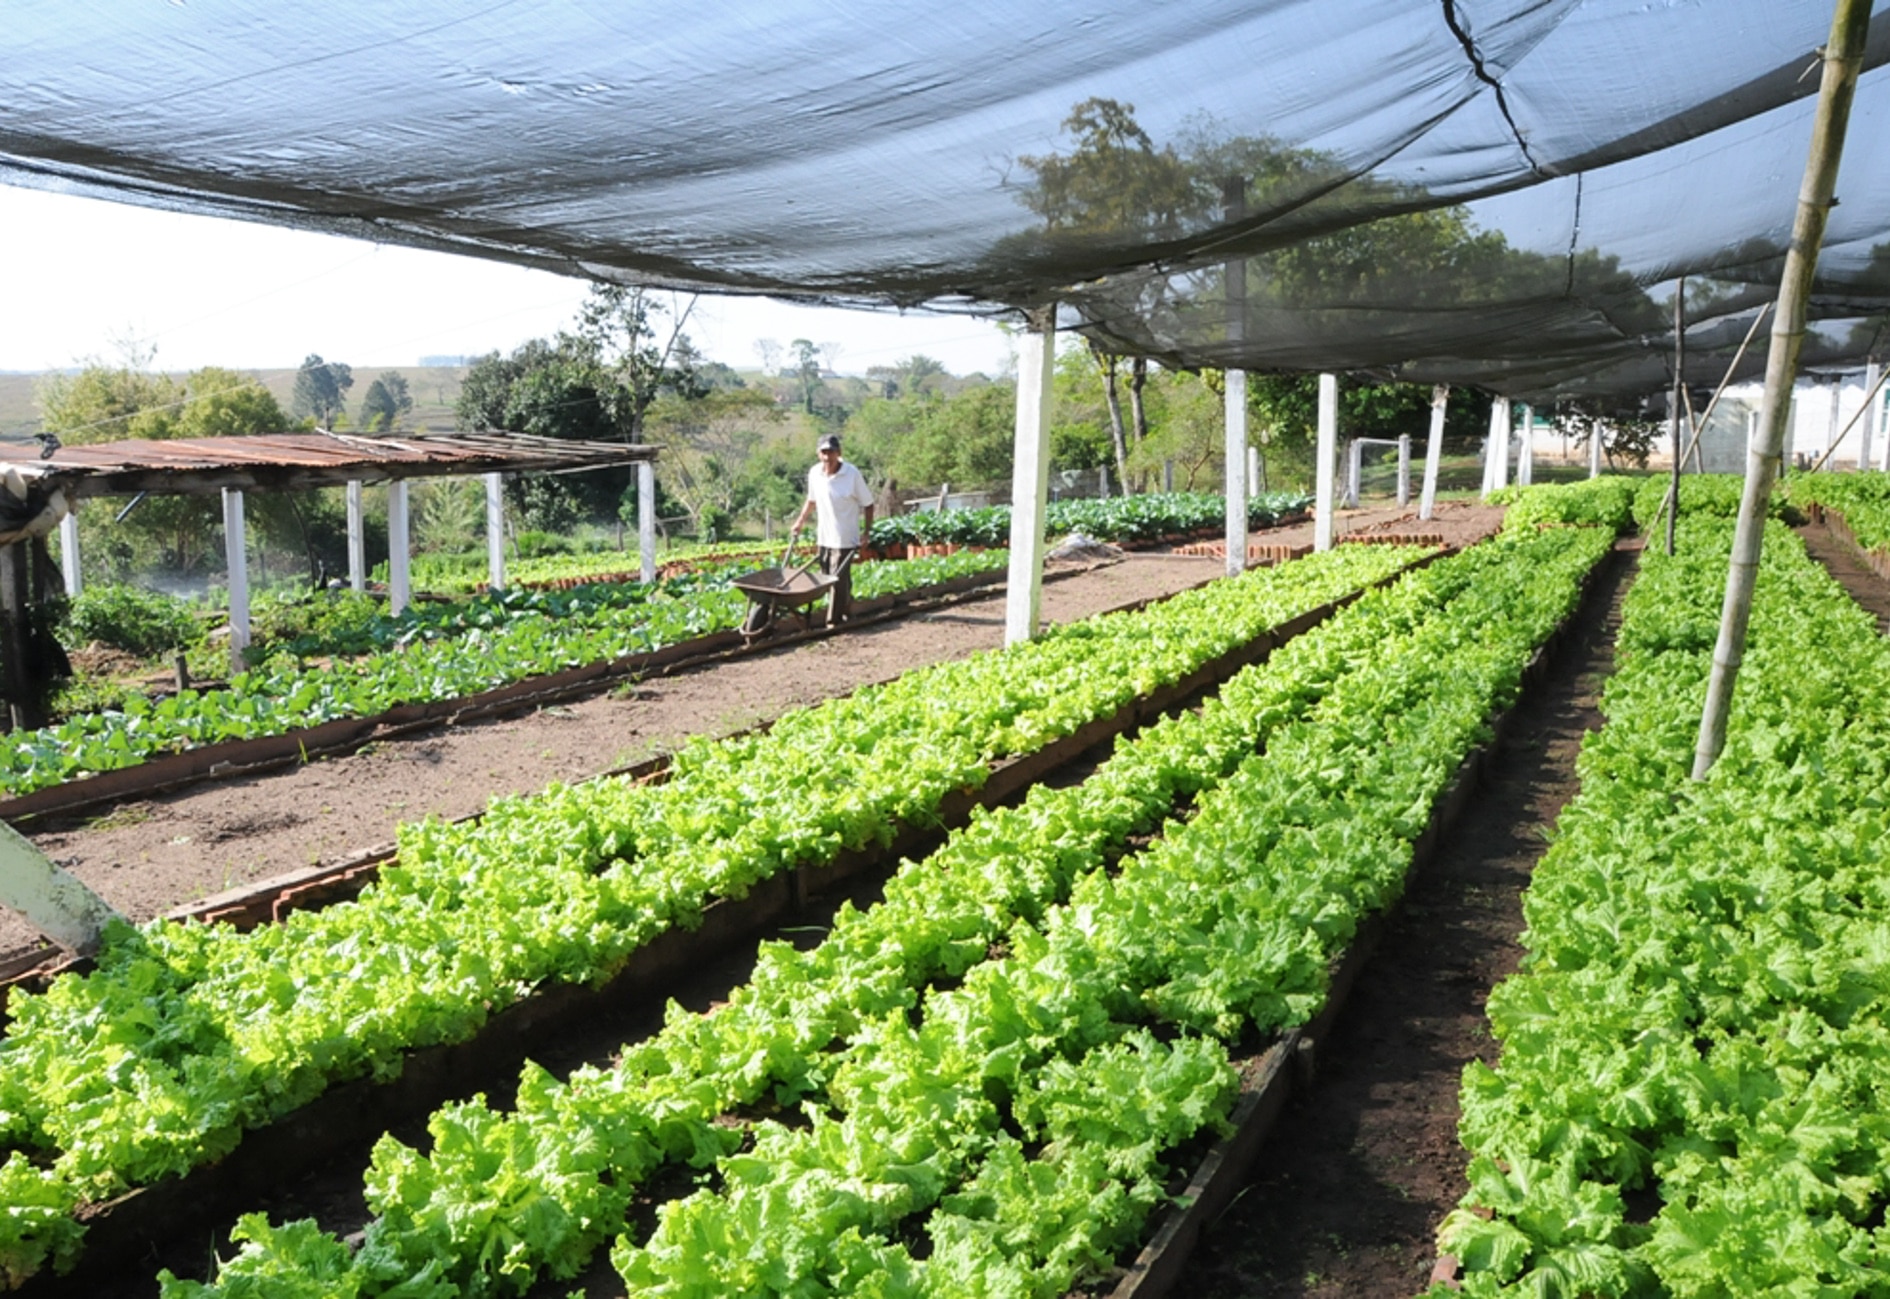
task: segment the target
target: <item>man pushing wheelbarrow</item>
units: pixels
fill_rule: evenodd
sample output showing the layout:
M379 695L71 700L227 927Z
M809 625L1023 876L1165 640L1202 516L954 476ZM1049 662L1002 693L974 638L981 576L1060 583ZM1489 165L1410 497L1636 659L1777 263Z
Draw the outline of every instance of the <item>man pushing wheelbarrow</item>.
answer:
M866 529L871 529L875 512L874 497L858 467L842 459L840 438L826 433L817 441L818 462L809 469L807 498L792 527L797 534L804 525L810 512L816 515L817 563L821 573L834 579L828 607L828 626L833 627L847 620L851 611L851 568Z

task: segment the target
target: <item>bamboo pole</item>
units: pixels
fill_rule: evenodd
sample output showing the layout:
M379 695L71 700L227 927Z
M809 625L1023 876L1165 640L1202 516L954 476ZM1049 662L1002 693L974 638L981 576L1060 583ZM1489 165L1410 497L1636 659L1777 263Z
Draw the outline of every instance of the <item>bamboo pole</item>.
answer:
M1694 780L1704 779L1723 751L1733 693L1747 635L1769 501L1781 464L1789 401L1805 331L1809 295L1835 186L1871 14L1870 0L1836 0L1830 37L1824 50L1820 93L1790 247L1782 276L1767 365L1765 393L1759 425L1749 441L1746 478L1736 527L1720 626L1692 770Z
M1670 424L1672 447L1674 457L1666 502L1665 552L1670 556L1674 553L1679 490L1684 455L1681 439L1682 408L1686 401L1684 374L1685 352L1685 277L1681 276L1676 287L1673 312L1674 350L1674 380L1670 403Z

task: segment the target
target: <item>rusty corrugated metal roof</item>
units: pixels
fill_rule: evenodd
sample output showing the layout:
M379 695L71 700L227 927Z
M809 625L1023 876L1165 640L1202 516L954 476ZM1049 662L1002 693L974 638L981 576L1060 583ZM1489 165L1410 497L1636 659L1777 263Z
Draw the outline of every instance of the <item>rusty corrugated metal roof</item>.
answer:
M38 446L0 445L0 469L9 466L65 484L74 498L137 493L182 494L214 491L225 487L285 490L335 486L351 481L378 482L396 479L506 472L572 472L626 465L655 458L655 446L569 441L509 433L435 434L367 436L315 431L205 439L129 440L60 448L44 459Z

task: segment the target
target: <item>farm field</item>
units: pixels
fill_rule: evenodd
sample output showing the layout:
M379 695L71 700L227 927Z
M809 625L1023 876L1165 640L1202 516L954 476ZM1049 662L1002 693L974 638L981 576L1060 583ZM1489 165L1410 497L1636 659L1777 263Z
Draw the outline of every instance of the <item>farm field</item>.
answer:
M1454 751L1473 736L1481 718L1492 705L1486 691L1503 692L1505 680L1512 683L1532 643L1546 633L1572 598L1571 580L1593 563L1598 552L1594 543L1602 541L1604 550L1606 538L1596 533L1564 530L1535 536L1522 532L1499 544L1477 547L1422 574L1414 574L1386 592L1361 604L1357 615L1348 611L1335 616L1330 634L1318 629L1305 638L1303 651L1300 639L1289 642L1285 650L1286 664L1276 672L1260 672L1252 688L1262 693L1243 705L1229 702L1204 709L1198 721L1185 714L1172 725L1174 738L1166 743L1180 746L1171 758L1161 756L1165 751L1159 743L1150 753L1155 766L1134 765L1149 760L1131 759L1128 755L1144 746L1142 740L1126 749L1118 746L1119 757L1107 765L1112 769L1121 761L1130 761L1129 773L1140 771L1143 775L1123 775L1120 779L1145 782L1153 778L1159 783L1181 780L1183 789L1199 789L1204 778L1209 786L1217 782L1216 772L1225 773L1229 761L1237 761L1240 749L1254 744L1248 727L1259 726L1262 737L1271 726L1288 726L1292 736L1303 736L1288 742L1286 731L1269 749L1268 759L1250 776L1242 774L1240 782L1258 781L1270 789L1282 779L1291 781L1303 762L1313 760L1311 753L1298 760L1287 755L1308 744L1314 747L1336 745L1334 759L1342 765L1363 760L1375 772L1381 760L1376 755L1380 745L1371 741L1356 727L1383 727L1394 719L1386 710L1401 692L1424 689L1416 680L1447 673L1449 684L1434 706L1420 710L1424 719L1407 739L1398 742L1415 746L1402 761L1402 774L1392 775L1394 768L1387 768L1373 780L1387 783L1370 816L1387 818L1384 831L1365 831L1370 834L1409 835L1415 833L1411 803L1412 793L1420 789L1435 790L1455 764ZM1216 590L1200 593L1222 606L1230 597L1251 601L1284 582L1289 583L1283 594L1299 588L1329 569L1342 581L1358 582L1358 577L1345 577L1344 573L1388 572L1378 556L1395 564L1410 562L1383 547L1346 548L1327 556L1290 565L1274 574L1257 573L1237 584L1214 584ZM1134 817L1160 816L1171 795L1163 795L1156 804L1144 804L1145 795L1136 795L1127 802L1111 801L1116 797L1107 793L1116 777L1104 780L1100 773L1094 780L1069 790L1069 797L1092 801L1092 811L1086 816L1104 815L1107 820L1127 813ZM1400 852L1388 840L1383 848L1375 848L1335 876L1328 887L1348 893L1353 886L1345 884L1346 871L1365 870L1356 886L1366 889L1366 896L1381 896L1386 888L1395 893L1397 874L1385 875L1385 870L1394 870ZM1178 988L1166 996L1185 999L1169 1002L1165 1015L1196 1024L1196 1033L1217 1024L1216 1032L1238 1032L1246 1011L1235 1013L1233 1002L1225 1012L1187 1009L1196 1003L1193 994L1184 994ZM1146 624L1164 647L1172 642L1179 649L1182 642L1174 640L1176 633L1187 627L1189 640L1211 624L1197 622L1176 622L1166 606L1135 617L1135 624ZM1281 1000L1273 994L1253 994L1260 996L1253 1013L1262 1014L1262 1028L1282 1014L1294 1015L1301 994L1294 993ZM97 1167L97 1157L111 1149L86 1136L81 1145L71 1147L76 1164L62 1158L61 1166L76 1169L88 1166ZM1204 1041L1197 1047L1188 1047L1172 1061L1175 1067L1191 1073L1208 1066L1209 1057L1200 1052L1220 1050ZM31 1036L36 1040L55 1022L46 1017L68 1013L48 1005L44 1010L36 1004L18 1007L22 1016L30 1012L30 1023L36 1026ZM1408 641L1408 648L1400 648L1382 668L1370 666L1358 652L1369 647L1381 653L1386 650L1386 637ZM1336 710L1330 723L1317 721L1306 712L1316 706L1320 694L1332 689L1331 708ZM1119 1061L1122 1068L1167 1068L1137 1047L1132 1053L1135 1059L1123 1056ZM1305 963L1312 953L1294 959L1295 982L1317 974L1317 957L1310 966ZM1329 942L1342 944L1350 930L1335 911ZM1101 847L1112 841L1120 843L1120 836L1143 822L1132 818L1116 830L1105 832ZM1207 1116L1190 1103L1183 1107L1194 1116L1181 1131L1196 1129ZM24 1091L16 1091L10 1104L17 1112L33 1112ZM531 1263L522 1259L520 1265L534 1269L549 1265L554 1271L562 1269L555 1256L545 1256L542 1263ZM1226 809L1230 813L1243 806L1249 799L1230 790ZM1294 604L1274 605L1280 612L1260 614L1273 621L1289 615ZM895 909L888 934L903 934L907 932ZM1102 624L1096 624L1096 630L1084 633L1100 651L1105 642L1094 639L1103 635ZM1207 607L1192 595L1174 606L1178 609ZM398 906L408 887L397 880L391 903ZM516 821L516 815L509 812L493 834L508 834L507 824ZM1209 748L1200 751L1201 759L1187 757L1187 765L1175 765L1205 741ZM17 1089L26 1086L24 1073L12 1069L12 1085ZM1461 645L1469 657L1460 659L1444 650L1452 644ZM1149 1208L1144 1191L1137 1191L1133 1204L1140 1205L1139 1214ZM1212 819L1197 820L1196 836L1207 833ZM1394 685L1400 673L1408 675L1415 672L1419 675L1408 684ZM624 1177L637 1177L627 1170L611 1175L614 1183L622 1185ZM1059 640L1068 645L1068 637L1052 637L1044 644L1053 652ZM923 870L915 879L914 887L921 887L932 872ZM1215 897L1212 889L1189 895L1207 901ZM1145 1161L1159 1152L1159 1145L1135 1157ZM1043 796L1052 802L1066 796L1047 789ZM980 854L965 859L967 869L985 858ZM1284 906L1321 905L1309 898L1307 903L1281 901ZM737 1059L712 1050L707 1059L726 1058L732 1062ZM1234 744L1225 757L1210 756L1228 744ZM1356 725L1345 724L1342 719L1355 712L1359 718ZM871 940L874 950L884 950L885 938ZM1302 814L1315 817L1309 828L1323 818L1309 808ZM1306 851L1303 843L1289 850L1296 856ZM1344 782L1323 797L1332 797L1341 793ZM992 828L990 834L1014 834L1018 832ZM48 1119L57 1119L58 1109L44 1111ZM992 977L1009 978L1022 976L1021 968L1013 975L998 974ZM1245 682L1255 671L1250 669L1236 680ZM263 939L272 947L277 945L274 938L264 934ZM1278 704L1263 703L1273 691ZM453 1274L458 1275L464 1265L452 1263ZM534 865L528 876L536 876L543 869ZM253 1028L244 1026L241 1033L248 1039ZM975 839L980 832L974 827L966 832ZM1200 864L1207 866L1216 858L1203 857ZM1264 799L1278 798L1278 793L1258 795ZM1334 893L1332 905L1338 906L1340 893ZM1153 646L1141 652L1146 657L1154 653ZM1171 650L1163 648L1157 658L1169 655ZM1101 787L1092 795L1095 781L1102 781ZM1171 851L1179 854L1185 850L1176 844ZM1192 777L1184 774L1192 767L1198 774ZM1199 738L1192 741L1184 738L1198 732ZM1130 786L1123 786L1123 796L1129 796ZM1105 978L1096 987L1111 986ZM76 1009L69 996L61 999ZM108 1130L100 1129L97 1136L104 1138ZM1068 1268L1069 1263L1055 1264L1055 1268ZM1205 768L1195 765L1202 759L1208 764ZM15 1181L23 1169L14 1168ZM1293 718L1305 716L1305 722L1295 722ZM1356 685L1348 684L1354 676L1359 679ZM242 1047L245 1058L252 1048ZM21 1053L18 1061L23 1064L27 1057ZM932 958L919 958L922 966ZM1429 794L1419 796L1421 801L1428 801ZM1073 813L1054 814L1060 819ZM147 1140L142 1135L136 1139L141 1144ZM1273 624L1261 621L1256 628ZM1369 820L1360 826L1363 830L1371 824ZM133 1099L129 1092L124 1096L127 1102ZM1268 681L1278 681L1278 686L1267 685ZM54 1126L68 1127L63 1120ZM1046 1029L1057 1031L1054 1025L1046 1025ZM1182 1056L1197 1063L1184 1063ZM530 859L519 859L522 867ZM1161 925L1148 932L1160 932ZM1033 804L1039 793L1032 792ZM1282 915L1282 923L1292 924ZM303 1084L293 1084L299 1092ZM648 832L638 831L640 839ZM159 1120L169 1127L170 1120ZM967 1157L974 1152L966 1147ZM712 1109L704 1118L714 1116ZM1159 631L1164 625L1172 630ZM16 1109L25 1104L27 1111ZM648 839L644 851L650 851ZM1260 1006L1272 1007L1261 1012ZM1334 570L1334 563L1344 566ZM1071 822L1072 829L1081 822ZM1156 1054L1166 1054L1165 1047ZM1135 810L1146 805L1146 811Z
M1490 986L1511 970L1520 950L1514 941L1522 929L1519 895L1539 854L1543 835L1578 786L1574 776L1574 753L1582 735L1597 723L1595 704L1610 669L1613 629L1619 624L1621 594L1634 585L1633 558L1618 559L1606 568L1580 619L1564 639L1559 664L1547 677L1537 680L1507 729L1500 761L1493 762L1469 809L1410 884L1406 898L1381 935L1351 1002L1332 1035L1318 1037L1316 1052L1303 1060L1297 1072L1317 1079L1310 1095L1292 1100L1287 1119L1271 1141L1252 1183L1235 1204L1209 1226L1180 1283L1184 1289L1209 1296L1294 1295L1414 1295L1425 1287L1437 1249L1432 1237L1437 1222L1463 1194L1466 1156L1455 1141L1457 1075L1465 1060L1500 1061L1499 1046L1488 1038L1481 1004ZM394 1134L412 1148L419 1164L389 1148L374 1153L374 1167L363 1188L358 1171L366 1157L366 1150L311 1179L273 1189L247 1206L267 1214L247 1227L246 1261L227 1274L226 1285L202 1293L212 1295L247 1293L245 1278L278 1275L273 1269L286 1268L279 1276L303 1275L298 1269L316 1268L306 1275L325 1275L321 1240L290 1229L278 1229L265 1224L285 1222L311 1212L339 1231L366 1224L371 1245L378 1239L394 1252L442 1248L442 1276L456 1276L451 1293L525 1293L524 1279L540 1277L530 1292L547 1296L580 1293L599 1298L627 1293L710 1294L735 1293L753 1283L753 1277L742 1270L696 1272L694 1252L675 1253L682 1234L708 1232L710 1235L754 1229L756 1224L768 1222L773 1191L766 1189L777 1174L762 1174L753 1159L786 1161L794 1177L823 1178L820 1161L840 1160L834 1167L854 1167L843 1143L855 1139L841 1135L852 1128L836 1127L832 1138L822 1134L813 1144L796 1133L797 1124L773 1132L773 1101L745 1114L742 1127L760 1141L756 1153L725 1166L725 1177L741 1171L727 1182L718 1176L690 1195L686 1170L682 1182L667 1181L665 1172L649 1184L647 1202L633 1194L631 1208L632 1236L583 1264L592 1229L582 1229L571 1239L576 1255L557 1243L563 1229L553 1230L549 1236L522 1238L510 1246L521 1270L486 1271L487 1263L473 1264L450 1252L458 1246L418 1244L436 1230L425 1221L434 1210L417 1215L420 1204L434 1196L443 1208L465 1192L450 1189L460 1184L457 1156L427 1149L456 1132L475 1143L526 1139L524 1133L538 1133L531 1141L544 1140L542 1124L577 1122L580 1126L605 1120L567 1099L552 1084L531 1081L533 1075L526 1074L526 1088L516 1095L503 1073L480 1078L476 1084L487 1094L492 1120L480 1117L485 1111L436 1111L431 1139L423 1128L410 1126ZM1056 1138L1056 1114L1069 1111L1086 1088L1104 1087L1103 1094L1119 1094L1116 1089L1141 1086L1134 1078L1146 1075L1154 1095L1173 1095L1193 1117L1183 1120L1178 1113L1154 1144L1127 1163L1111 1162L1139 1190L1104 1216L1126 1213L1121 1226L1110 1230L1133 1230L1152 1203L1141 1199L1152 1184L1138 1180L1153 1175L1163 1166L1153 1152L1173 1146L1184 1156L1215 1129L1216 1115L1225 1111L1226 1081L1218 1081L1215 1050L1210 1048L1218 1034L1230 1045L1248 1036L1254 1028L1241 1029L1244 1022L1264 1032L1269 1023L1285 1025L1305 1015L1288 996L1281 1009L1240 1011L1209 1009L1214 1003L1201 1001L1205 988L1182 994L1179 985L1156 982L1144 996L1159 1019L1172 1018L1181 1036L1170 1039L1165 1032L1145 1041L1137 1036L1117 1037L1114 1029L1094 1039L1089 1028L1078 1032L1086 1046L1048 1047L1052 1054L1075 1050L1072 1061L1095 1047L1095 1057L1072 1073L1037 1079L1033 1073L1030 1096L1039 1085L1067 1090L1043 1092L1038 1100L1017 1099L1026 1159L1032 1132L1051 1142L1045 1155L1053 1165L1078 1156L1061 1152L1077 1130ZM988 1201L948 1195L934 1211L933 1224L916 1228L933 1240L951 1243L934 1261L924 1251L903 1254L911 1237L893 1236L890 1254L873 1233L881 1230L875 1223L894 1222L915 1208L923 1215L930 1200L888 1202L883 1210L847 1210L840 1218L813 1229L807 1256L788 1251L837 1287L836 1293L985 1293L987 1284L996 1285L996 1257L983 1253L977 1223L991 1210ZM635 1071L656 1068L665 1052L709 1050L703 1059L715 1059L716 1053L707 1043L686 1046L693 1031L671 1014L668 1023L649 1017L655 1010L618 1014L594 1048L572 1045L572 1058L546 1061L561 1079L569 1067L591 1060L604 1074L579 1073L580 1077L612 1078L618 1065L609 1044L611 1033L618 1042L648 1038L649 1046L637 1048ZM836 1061L838 1071L829 1081L824 1067L803 1082L776 1083L791 1090L809 1087L821 1106L857 1112L846 1124L886 1122L858 1109L867 1095L859 1090L865 1077L879 1078L891 1097L904 1085L885 1071L905 1048L867 1033L848 1050L868 1053L850 1065L851 1054ZM965 1134L948 1124L926 1140L942 1143L929 1147L928 1167L934 1166L948 1184L959 1177L996 1179L973 1184L988 1188L979 1194L995 1194L1000 1215L1012 1212L1004 1208L1005 1155L983 1173L979 1161L1003 1155L1004 1139L992 1148L987 1137ZM759 967L736 951L697 970L674 989L684 1006L700 1009L730 1000L746 1005L752 979L771 981L784 976L766 956ZM937 1013L957 1015L955 1008L977 988L977 999L999 985L989 981L1022 977L1014 956L1006 957L997 946L990 957L989 979L983 965L961 993L954 988L957 977L923 995L928 1006L937 1001ZM1491 1287L1491 1274L1517 1270L1518 1247L1478 1245L1477 1229L1455 1228L1468 1251L1467 1265L1477 1292L1500 1293ZM1809 538L1813 555L1831 556L1833 571L1845 569L1845 583L1880 608L1890 607L1880 581L1861 564L1846 569L1843 552L1814 534ZM818 943L823 933L850 933L851 914L871 916L871 910L852 913L844 904L838 914L817 905L804 918L806 923L783 935L796 945ZM1218 834L1209 820L1199 827L1169 827L1167 837L1175 842L1167 847L1160 839L1138 850L1175 863L1187 862L1191 836ZM1028 1268L1048 1267L1050 1271L1029 1273L1044 1278L1079 1275L1093 1265L1053 1248L1042 1264L1028 1264ZM1069 941L1054 919L1057 892L1025 906L1022 916L1038 916L1037 908L1048 902L1052 909L1034 923L1052 946ZM134 811L125 820L133 823L47 832L74 836L116 834L151 824ZM1082 800L1084 792L1128 757L1098 767L1085 784L1066 785L1086 772L1059 777L1055 787L1069 789L1069 797ZM586 1195L568 1178L589 1176L572 1169L557 1174L557 1189L547 1182L545 1193L560 1205L568 1195ZM765 657L786 662L854 638L821 641ZM1149 1140L1126 1131L1112 1137L1093 1126L1084 1128L1086 1141L1103 1141L1099 1150L1110 1150L1109 1142ZM1220 807L1211 789L1222 777L1211 777L1191 796L1205 818L1210 807ZM192 1262L188 1249L169 1261L184 1275L205 1275L201 1254ZM1141 868L1131 864L1140 843L1136 822L1124 822L1131 836L1130 857L1119 868L1127 880ZM879 900L880 894L869 882L851 895L854 903L863 908ZM359 762L358 772L382 755L375 753L313 766L340 768ZM1532 579L1538 583L1552 581L1546 563L1550 550L1523 565L1542 568ZM123 1293L153 1294L156 1291L148 1277L143 1281L125 1279ZM1002 1275L1008 1277L1028 1254L1013 1256L1005 1245ZM975 608L972 604L928 615L928 618L964 618ZM1370 896L1395 898L1400 888L1381 883L1370 885ZM1028 806L1035 806L1040 797L1052 800L1062 796L1045 786L1032 793ZM1019 1203L1042 1203L1050 1184L1036 1180L1038 1191ZM200 1293L187 1284L174 1285L167 1293L181 1299ZM1105 998L1098 1014L1121 1015L1121 1002ZM1468 626L1492 627L1491 614L1469 616ZM747 1107L752 1093L741 1090L729 1094L729 1101ZM636 1186L645 1173L606 1173L607 1183L630 1176ZM869 1274L880 1277L877 1288L857 1289L858 1281ZM1282 756L1282 772L1312 770ZM1267 789L1267 776L1242 774L1235 784L1257 779ZM1293 726L1289 712L1264 726ZM394 1193L406 1207L388 1217ZM1299 660L1289 653L1278 670L1285 672ZM887 898L904 895L905 885L889 886ZM1017 1290L1017 1293L1061 1293L1061 1288ZM1219 567L1211 561L1194 561L1211 575ZM1159 1107L1147 1113L1159 1126L1171 1121L1160 1117ZM1119 1155L1099 1154L1105 1161L1128 1159L1127 1147ZM1392 645L1382 635L1376 637L1377 647L1388 653ZM1121 986L1117 977L1102 978L1101 987ZM1558 1257L1537 1244L1537 1259ZM1325 632L1307 637L1308 653ZM1280 742L1282 755L1302 741ZM1338 932L1340 943L1355 922L1347 922ZM1427 687L1403 686L1422 698ZM1393 816L1388 824L1403 825L1405 813ZM808 958L816 968L821 959L816 948ZM856 1175L872 1178L879 1175L860 1167ZM843 1221L866 1233L856 1238ZM609 1082L610 1095L626 1083ZM1359 816L1370 806L1362 801L1355 810ZM430 738L457 739L451 731ZM517 1129L519 1137L501 1137L499 1134ZM1010 1292L1008 1282L990 1293ZM540 1174L517 1171L529 1181ZM818 676L823 665L807 663ZM643 1156L634 1156L634 1167L641 1168ZM1183 564L1179 558L1151 562ZM607 1245L611 1233L606 1229L600 1239ZM782 1078L793 1080L797 1075L790 1069ZM983 1130L975 1118L970 1132ZM1096 570L1104 574L1128 565ZM815 1116L815 1132L821 1132L821 1120ZM370 1285L362 1294L382 1292ZM105 1288L87 1293L119 1293ZM776 1239L771 1227L763 1239ZM751 719L766 715L765 705ZM1046 588L1046 605L1055 586ZM1088 581L1097 574L1086 574L1078 581ZM905 1183L916 1192L921 1183ZM1083 1069L1100 1071L1092 1078ZM219 1251L228 1259L230 1246ZM955 851L948 840L943 851ZM903 926L887 932L905 933ZM985 1277L975 1284L966 1278ZM1344 688L1337 698L1349 698ZM613 700L613 703L632 703L634 700ZM559 1276L572 1276L570 1281L557 1280Z

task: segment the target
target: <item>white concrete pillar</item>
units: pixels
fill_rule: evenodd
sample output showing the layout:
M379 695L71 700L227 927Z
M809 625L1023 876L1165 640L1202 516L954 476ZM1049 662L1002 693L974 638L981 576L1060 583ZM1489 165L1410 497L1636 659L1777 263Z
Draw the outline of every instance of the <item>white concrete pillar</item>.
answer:
M365 544L365 528L363 508L363 485L359 480L346 483L347 541L351 590L365 592L367 570Z
M653 460L644 460L637 463L639 567L641 581L647 585L656 580L656 498Z
M1871 416L1876 421L1878 437L1881 448L1878 468L1890 473L1890 384L1873 399Z
M1589 478L1594 479L1601 475L1604 462L1603 432L1599 425L1591 427L1589 450Z
M1429 520L1433 515L1442 441L1450 389L1448 384L1437 384L1433 389L1425 466L1420 502L1419 516L1421 520Z
M388 485L389 609L391 614L397 616L407 608L411 601L410 562L409 546L410 520L408 485L404 480L393 480Z
M1250 500L1261 493L1260 453L1259 448L1250 442L1247 448L1247 489Z
M60 522L61 564L67 595L75 598L82 593L82 570L79 531L76 513L68 512Z
M1830 386L1830 393L1828 407L1828 417L1823 449L1823 456L1827 468L1831 467L1830 463L1839 434L1840 426L1840 405L1841 383L1834 379Z
M1231 369L1225 372L1224 411L1225 537L1225 571L1230 577L1245 571L1248 546L1248 420L1246 371Z
M1319 376L1316 450L1314 547L1316 551L1330 550L1334 543L1335 488L1337 441L1337 374L1323 373Z
M1343 507L1356 509L1359 505L1362 473L1362 439L1354 438L1347 443L1345 484L1343 494Z
M251 642L244 505L242 490L225 488L222 492L229 602L229 649L232 674L245 670L243 652Z
M1410 492L1411 440L1409 434L1400 434L1398 441L1397 495L1397 505L1402 508L1409 506Z
M1028 329L1019 337L1009 564L1007 589L1005 644L1015 644L1034 637L1039 619L1044 543L1043 531L1048 489L1050 409L1055 349L1054 307L1032 315Z
M1533 473L1534 418L1531 406L1525 403L1522 407L1521 426L1521 438L1518 456L1517 482L1520 487L1532 485Z
M484 475L488 564L488 588L494 592L505 590L506 574L504 543L503 476L497 472Z
M1859 419L1861 441L1856 463L1859 470L1870 469L1873 457L1881 395L1876 386L1881 375L1881 365L1875 360L1871 360L1867 366L1865 377L1865 395L1868 406Z
M1509 446L1511 429L1511 415L1509 399L1499 396L1492 400L1488 445L1489 456L1485 495L1508 485Z

